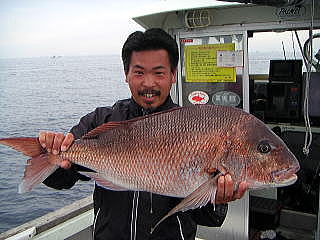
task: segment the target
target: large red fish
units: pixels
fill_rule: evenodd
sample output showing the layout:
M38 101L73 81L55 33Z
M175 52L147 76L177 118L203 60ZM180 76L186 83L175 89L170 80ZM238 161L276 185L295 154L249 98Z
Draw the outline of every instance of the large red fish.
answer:
M7 145L31 157L25 170L25 174L20 187L21 192L28 191L41 182L57 168L63 158L93 170L97 173L87 173L101 185L114 190L133 190L146 191L169 196L185 198L182 202L166 215L162 220L178 211L184 211L206 205L209 201L215 203L216 181L215 173L230 174L235 184L235 190L241 181L246 181L249 188L259 188L283 186L293 184L297 178L296 173L299 169L299 163L280 138L276 135L262 122L253 116L239 109L214 105L199 105L172 109L168 111L122 122L113 122L102 125L75 142L67 152L62 152L57 156L46 152L40 145L37 138L16 138L0 139L0 143Z

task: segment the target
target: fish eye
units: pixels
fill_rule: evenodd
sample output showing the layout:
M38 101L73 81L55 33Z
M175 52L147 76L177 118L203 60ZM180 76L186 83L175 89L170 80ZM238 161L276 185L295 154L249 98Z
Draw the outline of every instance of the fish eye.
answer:
M269 153L271 151L271 147L269 143L265 141L261 141L258 145L257 148L260 153Z

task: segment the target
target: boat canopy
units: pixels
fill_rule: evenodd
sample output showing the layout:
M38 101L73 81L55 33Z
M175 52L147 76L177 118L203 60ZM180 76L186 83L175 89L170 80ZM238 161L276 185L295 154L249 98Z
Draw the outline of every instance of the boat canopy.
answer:
M254 24L259 24L263 31L273 30L284 27L294 29L303 28L300 23L304 22L304 26L309 25L310 19L311 6L309 0L304 0L304 5L274 6L269 6L262 4L253 4L253 2L261 2L261 0L241 1L242 3L237 2L210 0L200 0L196 1L192 0L161 0L145 7L141 11L136 13L132 19L146 29L151 28L161 28L167 31L182 29L187 29L211 27L239 26L243 27ZM316 27L319 19L319 9L315 7L314 17L315 23ZM274 25L268 29L269 24Z
M135 16L131 18L145 28L158 27L164 27L157 24L153 24L153 22L156 23L156 22L161 23L164 21L168 14L177 12L186 11L191 9L220 8L235 6L248 5L243 3L227 2L211 0L196 0L198 1L190 0L160 0L141 9L141 11L135 13Z

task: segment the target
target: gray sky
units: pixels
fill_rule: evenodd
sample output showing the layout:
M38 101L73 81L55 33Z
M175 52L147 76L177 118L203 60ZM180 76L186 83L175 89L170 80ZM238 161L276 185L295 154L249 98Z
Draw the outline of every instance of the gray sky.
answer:
M162 0L0 0L0 58L15 57L60 56L93 55L120 54L122 45L129 34L134 31L144 29L131 19L131 18L151 4L161 1ZM273 51L276 49L282 50L282 40L288 52L292 49L292 36L290 32L285 33L279 33L255 34L254 40L249 38L249 49L252 51ZM302 43L307 39L307 32L300 34ZM314 47L318 50L320 45L318 39ZM185 0L174 0L182 5ZM168 3L173 0L167 0Z
M109 0L1 0L0 5L0 57L31 57L35 56L72 55L119 54L122 45L129 33L143 29L131 19L137 9L159 0L117 0L119 1Z

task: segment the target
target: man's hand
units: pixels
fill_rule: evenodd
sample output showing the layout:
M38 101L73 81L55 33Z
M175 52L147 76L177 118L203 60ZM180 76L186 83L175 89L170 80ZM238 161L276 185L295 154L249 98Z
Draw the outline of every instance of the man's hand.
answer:
M63 133L49 132L41 131L39 134L39 141L42 147L44 148L50 153L57 155L62 151L67 151L68 149L72 144L74 140L74 138L73 134L69 133L68 133L65 137ZM71 163L72 162L65 160L61 162L60 167L67 169L71 167Z
M217 190L215 201L216 204L221 204L236 200L242 198L245 193L247 189L247 185L245 182L241 182L239 185L238 189L235 193L233 187L233 181L229 173L224 176L220 176L218 179Z

